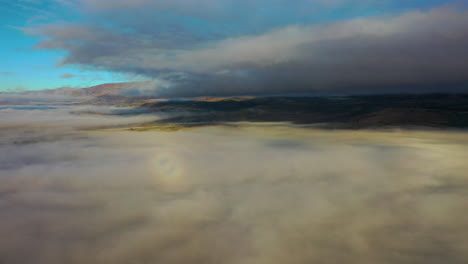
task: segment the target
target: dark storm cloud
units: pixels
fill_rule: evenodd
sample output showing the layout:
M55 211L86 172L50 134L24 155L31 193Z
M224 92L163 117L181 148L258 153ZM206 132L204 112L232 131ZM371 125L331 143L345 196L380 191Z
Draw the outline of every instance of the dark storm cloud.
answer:
M31 33L47 36L48 39L39 44L39 48L58 48L70 52L62 64L78 64L116 71L135 73L166 81L172 85L154 88L155 93L173 96L245 94L328 91L352 91L367 90L375 92L409 91L445 91L453 86L465 91L468 81L468 10L443 7L425 11L414 11L392 16L352 19L325 25L303 25L287 26L257 35L252 34L213 41L197 43L189 41L184 44L177 44L176 38L159 42L156 37L105 27L60 24L26 30ZM111 4L105 1L98 5ZM121 1L125 5L131 2Z

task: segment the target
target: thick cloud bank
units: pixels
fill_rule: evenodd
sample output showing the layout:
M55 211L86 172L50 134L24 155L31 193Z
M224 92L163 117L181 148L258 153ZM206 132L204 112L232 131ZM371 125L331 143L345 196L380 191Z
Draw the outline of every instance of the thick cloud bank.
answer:
M115 71L144 75L158 80L154 86L154 93L161 95L180 96L252 94L329 91L357 92L361 91L378 92L467 91L468 77L468 14L464 6L451 7L447 6L430 9L369 17L348 19L326 24L286 24L255 32L232 33L225 36L209 36L197 34L195 29L179 28L171 24L167 25L151 16L142 16L143 23L133 25L129 21L141 20L132 16L129 12L136 12L130 4L159 11L174 8L180 12L180 7L186 7L193 11L190 1L161 2L143 1L104 1L88 6L100 15L102 10L119 9L123 16L106 17L105 23L98 20L89 24L75 24L57 23L37 28L29 28L27 32L47 37L37 47L44 49L61 49L69 52L62 63L88 66ZM141 25L154 25L150 29ZM129 18L122 22L122 17Z
M467 162L468 136L462 133L420 132L325 131L296 128L285 125L266 125L205 128L174 132L80 132L65 125L57 130L60 120L73 120L81 128L103 123L123 124L118 117L77 118L65 111L49 109L24 113L1 110L0 133L0 263L73 264L128 263L226 263L259 264L289 263L294 264L323 263L460 264L468 262L468 214L465 209L468 196ZM2 118L9 114L18 118Z

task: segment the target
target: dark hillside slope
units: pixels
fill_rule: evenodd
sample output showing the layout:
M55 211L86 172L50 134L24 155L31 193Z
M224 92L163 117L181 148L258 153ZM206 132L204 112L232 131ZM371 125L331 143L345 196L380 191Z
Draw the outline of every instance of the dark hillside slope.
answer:
M212 123L246 121L287 121L300 124L325 124L332 127L355 128L370 128L396 126L412 126L464 128L468 126L468 94L430 94L428 95L381 95L338 97L264 97L248 98L241 100L237 99L211 100L192 100L143 103L139 106L149 111L164 112L188 112L192 114L166 120L163 122L186 123Z

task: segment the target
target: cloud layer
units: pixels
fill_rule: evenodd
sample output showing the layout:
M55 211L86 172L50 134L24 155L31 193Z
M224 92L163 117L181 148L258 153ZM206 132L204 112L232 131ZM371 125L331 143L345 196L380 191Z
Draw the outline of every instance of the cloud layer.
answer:
M265 27L255 28L251 25L242 25L252 17L262 18L262 13L257 11L264 5L263 1L252 1L245 17L236 17L238 22L223 22L217 27L208 13L219 14L229 9L231 5L248 6L246 1L204 1L200 2L184 1L90 1L82 0L82 4L93 17L92 22L83 24L59 23L26 29L28 33L47 37L36 47L43 49L60 49L69 52L61 64L70 64L146 76L171 85L153 87L156 94L173 96L287 93L326 91L414 92L419 91L466 91L468 80L467 64L468 58L468 12L463 5L446 5L428 9L423 9L357 18L339 19L334 22L313 23L304 19L294 24L288 14L284 14L284 21L270 8L265 11L265 21L273 19L280 21L277 25L267 22ZM338 1L327 6L324 1L300 1L294 9L294 14L307 7L317 7L322 12L345 7L352 1ZM376 2L369 1L361 4L375 8ZM287 3L278 0L272 6L281 6ZM383 9L388 7L391 1L381 3ZM110 9L120 15L109 16ZM307 17L314 17L310 11Z
M84 117L71 115L64 109L17 112L14 119L0 118L0 145L0 219L0 263L64 263L126 263L240 263L244 264L307 263L406 263L410 264L467 263L468 215L465 210L468 182L466 156L468 139L465 134L436 132L361 132L309 130L282 125L244 126L225 128L209 128L175 132L115 132L84 133L63 124L62 120L72 120L79 129L105 123L121 124L129 121L110 116ZM0 110L0 114L6 115L8 111Z

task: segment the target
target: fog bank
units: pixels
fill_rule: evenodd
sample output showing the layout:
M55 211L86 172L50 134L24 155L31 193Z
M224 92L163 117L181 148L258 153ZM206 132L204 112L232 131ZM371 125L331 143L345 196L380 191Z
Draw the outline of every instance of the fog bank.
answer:
M467 134L451 132L369 131L328 131L308 129L282 124L238 124L234 126L207 127L173 132L81 131L85 128L138 123L157 117L145 116L122 117L103 115L72 115L69 108L31 111L10 110L1 112L0 129L0 263L75 264L126 263L240 263L244 264L361 263L468 263L468 214L465 209L468 196Z

